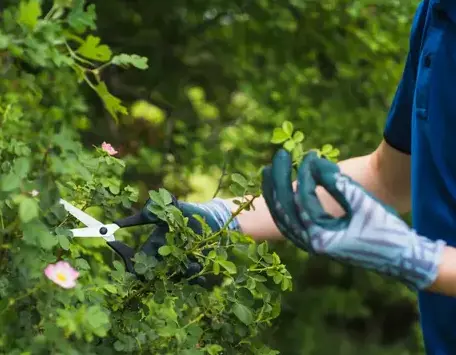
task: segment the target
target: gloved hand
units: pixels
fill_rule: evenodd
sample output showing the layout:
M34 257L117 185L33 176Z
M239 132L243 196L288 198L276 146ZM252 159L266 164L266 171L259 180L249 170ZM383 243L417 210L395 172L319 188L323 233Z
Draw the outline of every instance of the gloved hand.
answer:
M348 176L343 175L337 165L325 159L320 158L313 152L309 153L299 165L297 178L298 186L295 193L292 188L291 176L292 162L290 154L282 149L275 155L272 165L263 170L263 193L272 217L282 234L300 248L312 254L322 254L341 262L376 271L382 274L392 276L414 289L425 289L435 281L445 242L441 240L433 241L419 235L404 222L392 208L384 205ZM335 218L324 211L315 191L317 185L323 186L345 210L346 214L339 218Z
M202 216L213 232L217 232L222 228L231 217L231 213L230 208L223 199L215 198L205 203L190 203L177 200L175 196L172 196L172 204L182 211L183 216L189 218L188 226L199 235L202 231L201 223L192 216L197 215ZM148 209L153 203L153 201L149 199L143 208L142 212L146 217L150 221L156 220L159 221L157 217ZM236 218L228 224L228 229L233 230L240 230L239 224Z
M229 207L224 200L217 198L211 200L205 203L193 203L178 201L175 196L172 196L172 204L179 209L180 209L184 217L188 217L188 227L198 234L202 234L202 227L199 221L192 216L199 215L204 219L213 232L219 231L230 219L232 215ZM149 208L154 202L149 199L146 203L141 212L144 222L158 224L156 228L143 248L142 251L149 255L153 255L159 260L163 258L158 254L158 249L162 246L166 244L166 234L169 229L166 223L160 220ZM198 273L202 270L202 266L197 262L196 258L192 258L190 263L184 276L188 278ZM200 276L190 280L190 284L198 284L204 287L209 287L218 281L214 279L209 283L205 276ZM240 230L240 225L235 217L226 227L230 230ZM210 250L206 250L205 252L206 256Z

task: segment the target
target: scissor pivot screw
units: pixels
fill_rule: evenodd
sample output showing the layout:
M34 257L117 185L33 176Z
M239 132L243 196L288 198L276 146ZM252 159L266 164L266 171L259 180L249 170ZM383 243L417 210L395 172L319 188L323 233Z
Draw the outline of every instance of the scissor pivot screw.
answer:
M107 234L108 230L106 227L101 227L99 231L100 233L100 234L104 235Z

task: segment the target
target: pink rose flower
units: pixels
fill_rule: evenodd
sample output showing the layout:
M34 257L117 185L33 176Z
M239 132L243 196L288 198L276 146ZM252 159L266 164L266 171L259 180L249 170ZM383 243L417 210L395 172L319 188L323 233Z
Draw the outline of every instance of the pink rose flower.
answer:
M68 262L64 261L60 261L55 264L50 264L45 268L44 272L46 277L55 283L63 288L67 289L72 288L76 286L76 281L79 276L79 272L72 268Z
M111 144L104 142L102 144L102 150L106 152L107 153L112 156L113 155L115 155L119 152L113 148Z

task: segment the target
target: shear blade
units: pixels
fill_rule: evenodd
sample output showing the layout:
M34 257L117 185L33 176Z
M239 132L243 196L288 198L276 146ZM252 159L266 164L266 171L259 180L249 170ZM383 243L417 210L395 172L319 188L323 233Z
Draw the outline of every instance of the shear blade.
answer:
M103 224L91 216L74 206L68 202L60 198L60 202L65 208L68 212L88 227L95 227L102 226Z
M100 227L92 227L72 229L70 230L74 237L93 238L99 237L103 238L107 241L115 241L114 232L120 227L114 224L109 225L103 225Z

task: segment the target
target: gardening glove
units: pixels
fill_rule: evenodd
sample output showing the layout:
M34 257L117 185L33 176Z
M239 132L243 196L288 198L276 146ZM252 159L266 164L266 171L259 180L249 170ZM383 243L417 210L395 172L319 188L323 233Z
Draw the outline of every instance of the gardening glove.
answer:
M223 199L215 198L205 203L190 203L177 200L175 196L171 196L173 205L180 209L184 217L189 217L188 225L195 233L200 234L202 233L202 227L199 221L192 216L197 215L201 216L212 230L214 232L216 232L223 228L226 223L230 220L232 213L228 204ZM148 221L156 221L152 223L159 223L160 220L148 209L154 202L150 199L148 199L142 211ZM236 217L226 226L230 230L240 230L240 226Z
M299 165L297 177L298 188L294 193L292 187L291 176L292 162L290 154L281 149L274 157L272 165L263 170L263 193L272 217L282 234L300 248L312 254L323 254L335 260L375 271L385 275L393 276L411 288L421 290L427 288L435 281L445 242L441 240L433 241L419 235L404 222L392 208L384 205L348 176L343 175L337 165L325 159L321 159L313 152L309 153ZM338 219L325 212L315 192L317 185L323 186L345 210L346 214Z
M213 232L217 232L224 227L227 222L227 229L240 231L240 226L236 217L229 224L232 214L230 208L223 199L215 198L205 203L193 203L178 201L175 196L171 196L173 205L182 211L183 216L188 218L188 227L198 234L202 234L202 228L201 223L192 215L199 215L204 219ZM147 255L154 255L159 261L162 257L158 253L158 249L167 243L165 237L169 229L167 225L148 208L155 203L149 198L141 212L147 221L151 223L157 224L157 229L152 233L146 246L143 250ZM202 265L198 263L195 258L191 258L191 261L186 270L185 277L190 277L195 275L202 270ZM198 284L204 287L209 287L219 282L219 279L208 280L203 275L190 280L190 284ZM207 255L210 250L204 250L203 253Z

